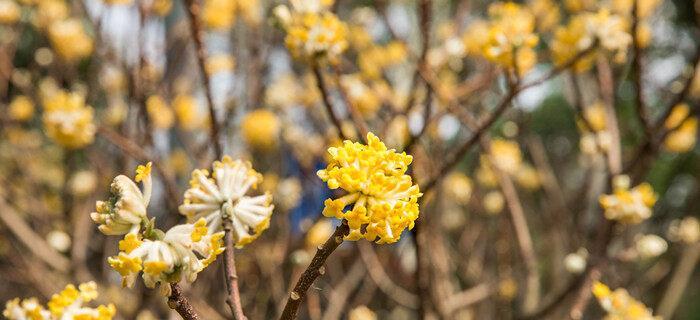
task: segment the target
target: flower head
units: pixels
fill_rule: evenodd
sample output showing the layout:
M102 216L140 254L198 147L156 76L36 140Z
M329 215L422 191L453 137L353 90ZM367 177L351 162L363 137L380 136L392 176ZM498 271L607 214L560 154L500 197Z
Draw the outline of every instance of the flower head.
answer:
M43 122L47 135L62 146L73 149L77 148L81 148L89 144L93 141L96 128L93 122L93 110L90 106L86 105L83 97L76 93L69 93L64 91L60 91L50 97L47 97L44 102L44 111Z
M392 243L398 241L403 230L407 228L412 229L419 213L417 200L422 194L406 172L412 160L411 156L404 153L398 153L393 149L387 150L386 146L372 133L367 134L367 145L356 142L345 141L341 147L331 147L327 150L331 158L326 169L317 171L317 175L332 189L344 189L348 194L336 199L326 199L323 212L325 216L348 220L350 231L347 240L358 240L362 238L379 243ZM350 204L354 204L350 210L344 211Z
M263 109L259 109L245 115L244 119L242 120L241 129L244 139L248 145L259 150L266 151L273 149L277 142L280 131L280 120L273 112Z
M239 160L233 160L225 155L222 160L214 162L211 177L207 170L197 169L193 171L189 189L185 193L184 202L179 208L180 213L187 216L190 221L204 218L211 233L222 229L223 219L228 219L232 221L234 241L237 247L241 247L253 241L265 230L269 227L270 218L274 207L271 203L273 198L270 193L254 196L246 195L251 188L255 189L262 180L262 175L255 171L250 163Z
M615 220L627 224L637 224L650 217L652 213L652 208L656 201L656 196L650 184L643 183L631 189L629 187L629 177L625 176L617 176L615 178L613 194L607 195L601 195L599 201L604 210L605 217L610 220Z
M597 298L600 305L607 313L605 320L660 320L660 317L654 317L651 309L647 308L644 304L631 297L625 288L619 288L613 291L606 285L600 282L595 282L592 287L592 293Z
M348 27L334 14L319 7L318 10L307 10L306 6L302 5L306 1L297 1L300 5L293 5L294 10L290 13L286 7L278 7L276 10L278 17L281 21L287 33L285 40L287 47L296 58L307 59L326 58L331 61L336 61L339 57L348 47Z
M86 57L92 53L93 49L93 40L86 32L80 20L71 18L56 22L51 25L49 29L49 38L52 44L59 56L67 61L73 62Z
M142 225L148 220L147 215L147 207L150 200L152 187L151 174L150 176L152 163L148 163L137 167L135 181L142 182L144 186L143 193L138 187L134 181L124 175L120 175L114 178L110 188L110 198L105 201L97 201L96 206L96 212L91 213L92 220L99 225L99 230L103 233L109 235L118 235L130 233L138 233Z
M10 320L53 320L64 319L97 320L111 320L117 312L113 304L100 305L96 308L91 308L82 305L95 299L98 297L97 286L94 282L89 282L78 285L78 288L71 284L67 285L60 293L54 294L48 303L48 311L34 298L25 299L20 302L19 298L14 299L7 302L3 315Z
M209 234L205 219L202 218L194 223L178 225L161 234L156 233L155 239L141 239L139 234L129 233L119 243L120 253L116 256L108 258L109 265L123 276L122 285L131 287L139 273L142 272L145 285L150 288L154 288L156 284L163 284L179 282L183 277L189 282L193 282L201 271L216 259L216 257L224 251L222 244L223 232ZM161 285L161 292L165 295L169 295L169 286Z

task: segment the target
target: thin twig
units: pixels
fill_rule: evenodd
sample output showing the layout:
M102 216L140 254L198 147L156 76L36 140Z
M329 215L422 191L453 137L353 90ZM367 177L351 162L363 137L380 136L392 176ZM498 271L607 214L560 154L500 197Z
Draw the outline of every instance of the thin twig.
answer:
M324 244L319 247L310 264L304 271L291 292L287 301L284 309L280 317L281 320L291 320L297 317L299 307L301 302L305 297L308 290L317 277L325 273L325 269L324 264L326 260L338 246L342 243L344 238L349 232L349 228L347 221L343 220L343 222L336 228L334 232Z
M188 320L199 320L200 318L186 297L182 294L182 290L177 283L170 283L171 290L171 294L168 298L168 306L172 309L177 311L183 319Z
M238 278L236 270L233 240L233 228L231 219L227 217L223 219L223 229L225 233L224 240L225 245L224 258L225 279L227 291L229 293L226 298L226 302L233 313L235 319L240 320L248 319L244 315L240 298L240 293L238 285Z
M684 249L679 262L663 295L663 297L657 309L658 315L665 319L671 319L689 283L697 264L700 259L700 244L696 243L688 246Z
M203 42L203 30L200 23L200 15L201 7L196 0L184 0L184 1L190 21L190 26L191 34L193 38L195 46L195 51L197 62L201 75L208 107L210 124L210 138L214 148L216 159L221 159L223 152L219 134L219 123L216 116L210 83L208 74L206 70L206 49Z
M361 240L358 244L360 255L367 267L368 273L370 277L381 291L388 297L397 303L405 307L414 309L418 303L418 297L414 294L394 283L386 272L378 259L376 254L370 243Z
M328 89L323 78L322 73L318 64L314 63L312 67L312 70L314 74L317 86L321 94L324 106L333 124L338 132L339 136L342 140L346 140L347 138L342 129L342 125L331 103Z
M632 35L633 41L632 52L633 56L632 65L633 81L635 88L636 111L644 132L645 137L647 141L652 141L653 134L652 129L652 125L649 118L643 95L642 74L643 76L642 55L643 50L639 42L638 37L640 27L639 6L639 0L634 0L632 7Z

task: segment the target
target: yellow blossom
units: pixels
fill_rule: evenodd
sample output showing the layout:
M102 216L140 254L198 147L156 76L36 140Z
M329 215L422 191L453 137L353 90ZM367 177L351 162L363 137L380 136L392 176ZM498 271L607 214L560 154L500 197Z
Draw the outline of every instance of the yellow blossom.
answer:
M222 72L232 71L235 66L235 61L233 56L226 54L219 54L211 56L207 59L206 64L206 70L207 74L212 75Z
M93 110L90 106L86 105L82 96L76 93L69 93L64 91L60 91L50 98L45 99L44 103L44 113L43 118L44 128L48 136L64 147L74 149L83 147L89 144L93 141L96 128L93 122Z
M490 148L491 158L498 169L510 174L515 174L520 168L522 161L522 155L519 147L517 143L513 141L501 139L494 139L491 143Z
M20 19L21 15L21 9L19 5L15 1L11 0L0 0L0 24L5 24L7 25L16 23Z
M202 14L202 19L207 27L213 29L225 29L229 28L234 24L236 15L236 2L233 0L206 0L203 5Z
M180 128L189 131L206 128L207 124L206 118L204 113L200 111L199 106L195 98L190 95L177 95L172 103Z
M269 227L270 220L274 207L271 194L267 192L257 196L247 196L248 191L257 188L263 177L253 169L251 163L240 160L233 160L228 156L224 156L221 161L214 161L211 176L208 170L200 169L193 170L189 188L185 193L183 204L179 208L180 213L188 217L188 221L195 221L205 217L210 234L223 229L224 219L231 220L233 238L237 247L242 247L256 239Z
M14 98L9 105L8 115L10 119L18 121L26 121L31 120L34 114L34 105L32 101L27 97L23 95L19 95Z
M151 8L150 8L156 15L161 16L165 16L171 11L172 7L172 0L152 0L151 3Z
M686 119L676 130L669 133L664 141L664 146L668 151L676 153L683 153L692 150L696 143L697 137L698 119L694 117Z
M153 124L155 128L162 129L169 129L173 125L175 116L173 111L159 95L154 95L149 97L146 101L146 106L149 117Z
M491 215L495 215L500 213L503 209L505 204L505 200L501 192L497 191L490 191L484 196L483 201L483 205L487 213Z
M345 51L348 46L347 36L348 32L348 26L332 13L327 11L321 12L312 12L294 11L284 26L287 33L285 40L286 45L294 57L302 59L322 59L326 58L332 62L336 62L341 54Z
M458 204L462 205L466 205L471 197L472 189L472 185L471 181L467 176L462 173L451 173L444 179L443 184L445 190L451 199L454 199Z
M690 112L689 106L685 103L681 103L673 107L670 114L666 119L664 123L664 127L668 130L676 129L676 127L680 126L683 121L687 118Z
M676 220L672 221L668 231L669 239L672 241L681 241L685 243L690 245L694 244L700 240L700 221L695 217L690 216L684 218L680 220Z
M631 189L629 185L629 177L625 176L617 176L614 180L613 194L608 195L606 194L600 196L599 201L601 206L604 210L605 217L610 220L615 220L627 224L637 224L647 219L651 216L653 207L656 201L656 196L650 184L643 183Z
M80 20L71 18L53 23L50 27L49 32L49 38L53 47L61 58L70 62L74 62L90 55L93 50L93 41L86 32Z
M367 133L367 145L345 140L341 147L329 147L328 152L331 159L326 169L317 171L318 176L332 189L342 189L348 193L337 199L326 199L323 214L328 217L334 217L347 220L351 232L345 239L358 240L362 238L379 243L392 243L398 241L404 229L412 229L419 213L417 200L422 194L406 172L412 160L411 156L404 153L397 153L392 149L388 150L384 144L373 133ZM346 207L353 204L352 209L344 211Z
M281 126L280 127L280 122L276 114L266 109L258 109L245 115L241 124L241 130L244 139L248 145L256 149L264 151L269 151L276 146Z
M591 289L593 294L597 299L600 305L608 314L602 319L607 320L661 320L661 317L654 317L651 310L638 301L631 297L626 289L620 288L613 291L606 285L596 280Z
M362 113L365 117L373 116L381 106L381 102L378 97L369 86L366 85L361 79L359 75L355 74L356 75L345 75L341 77L340 82L341 85L347 94L348 99L352 106Z

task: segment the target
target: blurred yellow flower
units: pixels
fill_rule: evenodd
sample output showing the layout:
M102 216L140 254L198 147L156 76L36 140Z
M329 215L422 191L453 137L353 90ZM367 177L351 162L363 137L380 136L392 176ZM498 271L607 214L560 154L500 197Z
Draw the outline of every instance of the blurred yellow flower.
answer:
M11 120L20 121L29 121L33 117L35 108L33 102L27 97L23 95L19 95L12 99L9 105L8 115Z
M296 8L292 13L287 12L288 18L283 23L287 33L285 41L287 47L294 57L301 59L326 59L335 63L348 46L347 36L348 32L348 26L332 13L325 11L321 12L301 11Z
M462 205L466 205L469 201L471 197L472 189L472 184L470 179L462 173L456 172L448 175L443 181L443 186L445 191L449 197L455 200L458 204Z
M305 239L306 246L310 248L315 248L323 244L330 236L334 232L334 228L331 220L325 219L320 219L307 231Z
M664 141L664 146L668 151L676 153L682 153L687 152L693 149L696 143L697 137L698 119L694 117L686 119L676 130L669 133Z
M268 151L275 147L279 138L280 126L280 122L276 114L266 109L258 109L245 115L241 124L241 129L244 139L248 145L256 149L264 151Z
M600 196L599 201L601 206L604 210L605 217L610 220L614 220L626 224L637 224L649 218L652 214L652 210L657 198L650 184L645 182L631 189L630 188L630 180L628 176L617 176L614 178L613 193L609 195L605 194Z
M236 2L233 0L205 0L203 4L202 15L202 19L207 27L213 29L225 29L229 28L234 24L236 16Z
M501 139L493 139L490 148L491 158L497 168L509 174L514 174L519 170L522 163L522 155L519 147L517 143L513 141Z
M15 1L11 0L0 0L0 24L13 24L20 20L21 14L21 9L19 5Z
M505 200L501 192L497 191L490 191L484 196L483 201L483 205L487 213L491 215L495 215L500 213L503 209L505 204Z
M80 94L61 91L50 98L44 100L44 108L43 123L46 134L56 142L64 147L72 149L81 148L89 144L93 141L96 128L93 122L93 108L85 104L84 99Z
M345 140L342 147L331 147L327 149L331 159L326 169L320 170L316 174L332 189L342 188L347 194L337 199L327 199L324 203L325 207L323 211L324 216L347 220L350 230L347 240L365 239L379 243L393 243L399 240L402 232L407 228L412 229L419 213L417 200L421 195L418 186L413 184L412 178L406 172L412 160L411 156L404 153L396 153L394 149L389 150L373 133L367 133L367 145ZM344 211L346 207L353 204L352 209Z
M173 125L175 118L173 111L159 95L151 95L146 101L146 106L149 117L155 128L160 129L169 129Z
M87 34L81 21L77 19L72 18L52 23L49 29L49 38L53 47L61 58L70 62L74 62L90 55L93 50L93 42L91 37Z
M208 75L213 75L220 72L224 72L233 71L235 66L235 62L234 57L228 54L219 54L211 56L207 59L205 67Z
M668 232L669 239L672 241L681 241L687 244L693 244L700 241L700 221L695 217L690 216L682 219L678 219L671 222Z
M187 131L202 129L206 127L208 123L204 113L200 111L199 106L196 100L192 95L181 94L176 96L172 103L180 128Z
M613 291L603 283L596 281L591 288L593 295L597 298L600 305L607 313L605 320L661 320L661 317L654 317L651 309L648 309L645 305L631 297L626 289L620 288Z
M377 96L370 87L368 87L356 73L351 75L345 75L340 78L340 83L346 92L352 106L362 113L366 117L374 116L379 108L381 107L381 102Z

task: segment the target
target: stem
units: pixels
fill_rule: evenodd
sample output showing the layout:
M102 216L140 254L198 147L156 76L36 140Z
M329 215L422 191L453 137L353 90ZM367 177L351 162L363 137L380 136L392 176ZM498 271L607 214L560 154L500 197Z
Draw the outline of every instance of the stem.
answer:
M171 293L168 299L168 306L172 309L177 311L183 319L188 320L199 320L200 318L186 297L182 294L182 290L178 283L171 283Z
M327 259L338 246L343 242L343 238L349 233L349 228L347 221L343 220L341 224L336 228L334 232L324 244L319 247L310 264L303 273L299 279L291 292L281 316L279 320L291 320L297 317L299 307L308 290L317 277L325 273L325 269L324 264Z
M228 294L226 301L233 315L236 320L245 320L247 319L243 312L238 284L238 278L235 265L235 259L233 239L232 228L233 230L232 221L228 217L223 219L223 228L225 233L224 240L225 245L224 258L224 266L226 286Z
M658 315L665 319L671 319L689 283L700 257L700 245L696 244L691 244L685 248L678 264L665 291L658 308Z
M203 41L203 33L199 18L201 7L195 0L184 0L188 15L190 19L190 29L194 42L197 61L205 91L210 121L210 138L214 147L215 154L217 159L221 158L223 153L221 143L219 137L219 124L216 118L210 83L208 75L206 71L206 50Z
M343 140L347 140L347 136L343 133L342 126L340 120L336 114L330 101L329 93L323 78L320 68L317 63L313 63L312 70L314 74L317 86L321 94L324 106L330 118L337 130L340 138ZM361 138L364 139L364 137Z

